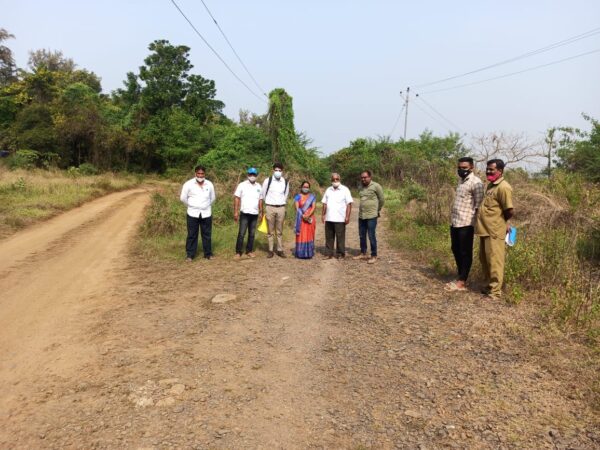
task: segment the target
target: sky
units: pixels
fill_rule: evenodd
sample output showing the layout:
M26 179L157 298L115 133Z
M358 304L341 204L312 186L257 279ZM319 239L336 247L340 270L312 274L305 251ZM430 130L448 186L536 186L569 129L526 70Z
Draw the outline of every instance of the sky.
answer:
M495 77L600 49L600 33L550 51L447 82L418 88L422 84L461 74L547 46L600 27L600 2L596 0L485 0L359 1L203 0L264 92L281 86L293 97L296 129L305 133L324 155L343 148L356 138L388 136L398 140L404 133L403 100L399 93L411 87L408 109L407 139L416 137L426 129L443 136L452 130L464 135L467 142L474 136L496 132L525 133L531 141L541 139L550 126L573 126L590 129L581 114L586 113L600 120L600 52L524 73L471 86L434 93L430 91ZM42 48L60 50L79 65L100 75L105 93L121 87L127 71L138 71L153 39L168 39L172 44L189 46L193 72L216 81L217 97L226 104L224 114L237 121L240 109L265 114L268 104L248 91L221 63L175 8L171 0L37 1L30 0L0 1L0 26L16 36L7 43L20 67L26 67L29 51ZM200 0L175 0L203 36L247 85L259 92L219 32ZM445 117L438 116L428 105Z

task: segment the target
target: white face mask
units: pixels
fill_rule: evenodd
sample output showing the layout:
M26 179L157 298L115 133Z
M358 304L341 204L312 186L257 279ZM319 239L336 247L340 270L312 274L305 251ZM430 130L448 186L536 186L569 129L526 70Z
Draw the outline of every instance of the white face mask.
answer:
M337 188L342 184L338 181L334 182L332 182L332 186L335 188Z
M203 183L205 181L205 177L196 177L196 181L200 183Z
M276 171L274 172L274 176L276 179L280 179L282 176L282 172L280 171Z
M252 183L254 183L256 181L257 177L255 176L248 176L248 180Z

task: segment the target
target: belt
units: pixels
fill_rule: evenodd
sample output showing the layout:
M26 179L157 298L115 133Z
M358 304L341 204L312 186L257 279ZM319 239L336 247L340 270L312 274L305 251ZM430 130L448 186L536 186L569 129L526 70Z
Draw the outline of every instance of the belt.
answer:
M278 207L282 207L286 206L285 204L279 205L274 205L268 204L265 206Z

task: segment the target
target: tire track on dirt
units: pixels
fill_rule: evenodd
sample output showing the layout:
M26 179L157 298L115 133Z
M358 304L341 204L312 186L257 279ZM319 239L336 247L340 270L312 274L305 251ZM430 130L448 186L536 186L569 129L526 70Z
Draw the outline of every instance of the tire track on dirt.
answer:
M103 300L103 293L111 287L111 277L115 275L126 253L127 246L148 201L146 191L138 189L109 196L79 208L75 212L56 217L45 227L41 225L0 243L0 252L3 256L3 267L14 267L0 278L1 306L0 330L0 417L5 425L0 432L0 443L12 442L15 437L9 424L20 415L31 414L33 394L49 389L50 380L57 378L64 380L74 378L78 368L91 356L91 350L83 341L94 318L85 316L86 311Z
M26 261L33 255L43 252L73 230L87 223L93 223L119 201L126 199L131 196L146 192L143 188L113 193L92 201L86 204L43 222L32 226L5 239L0 241L0 276L4 276L6 271L21 262Z

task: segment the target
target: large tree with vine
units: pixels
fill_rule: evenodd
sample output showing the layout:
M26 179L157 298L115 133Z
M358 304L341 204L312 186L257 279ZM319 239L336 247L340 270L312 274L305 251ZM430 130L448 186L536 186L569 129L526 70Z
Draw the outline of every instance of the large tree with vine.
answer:
M300 146L294 125L294 116L292 99L283 88L278 88L271 91L269 95L269 107L268 118L269 130L272 146L272 155L273 161L280 161L286 163L290 163L295 160Z

